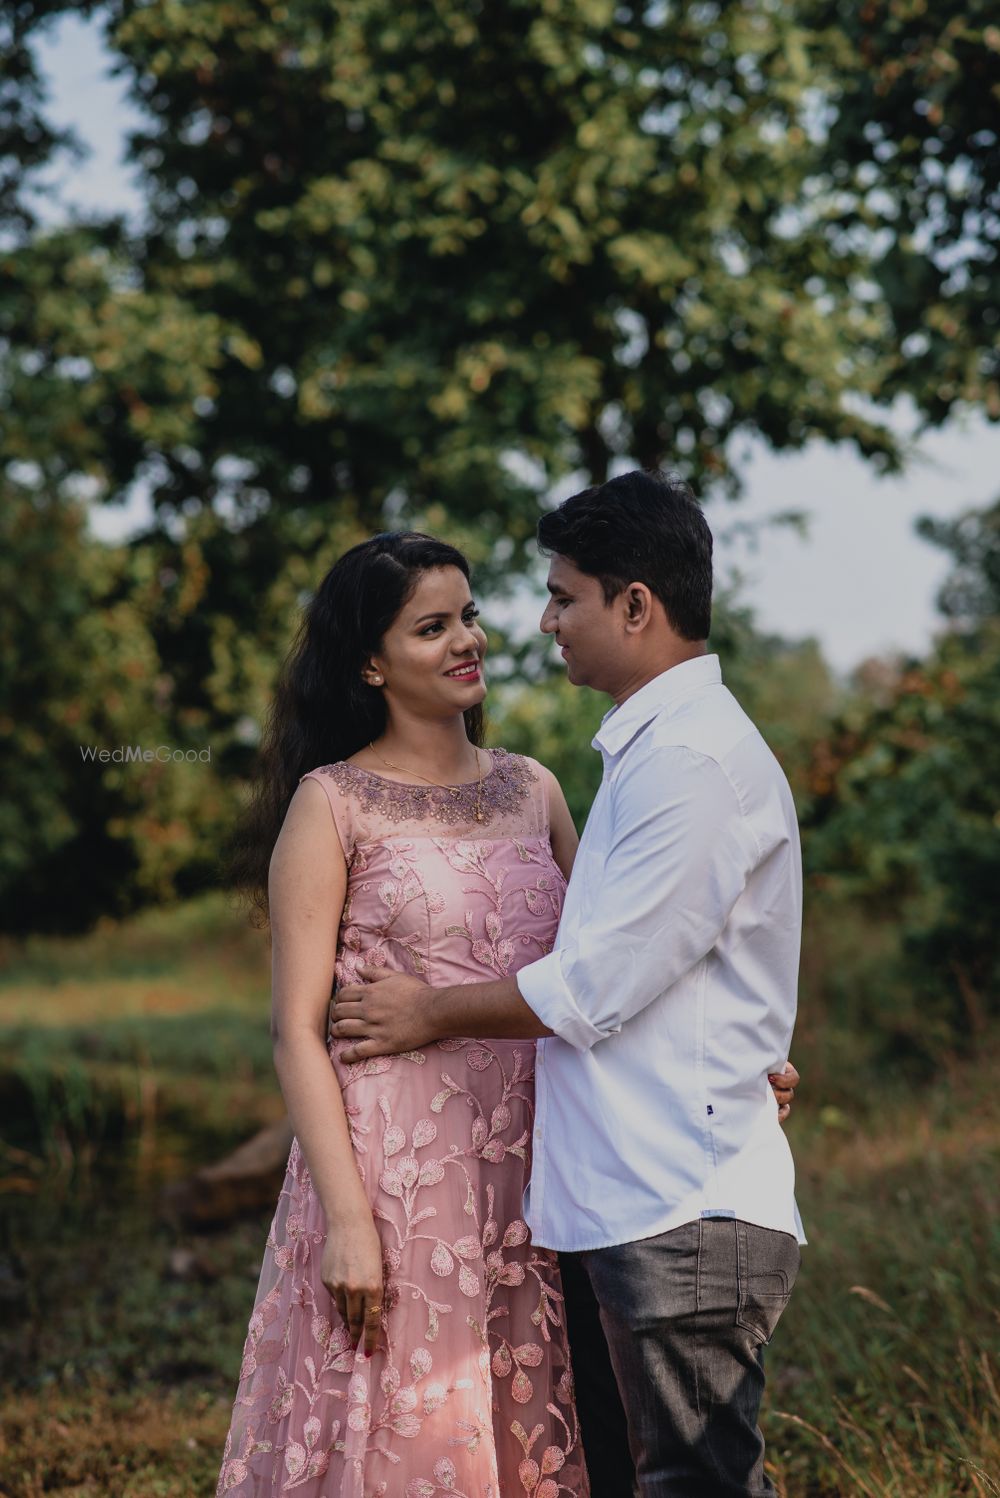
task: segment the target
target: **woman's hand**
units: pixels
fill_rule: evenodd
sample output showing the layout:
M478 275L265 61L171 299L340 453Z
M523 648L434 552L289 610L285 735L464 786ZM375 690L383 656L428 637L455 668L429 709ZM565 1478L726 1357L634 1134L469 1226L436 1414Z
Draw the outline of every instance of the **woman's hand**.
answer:
M321 1263L321 1277L348 1329L355 1348L363 1338L365 1356L372 1356L380 1330L383 1299L383 1270L382 1247L370 1210L357 1213L345 1223L330 1222Z

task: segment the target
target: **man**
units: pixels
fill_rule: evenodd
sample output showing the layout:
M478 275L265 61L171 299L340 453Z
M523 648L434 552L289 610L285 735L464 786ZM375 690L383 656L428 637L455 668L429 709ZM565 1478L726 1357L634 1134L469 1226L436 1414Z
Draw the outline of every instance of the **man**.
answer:
M796 818L786 778L760 735L721 681L718 657L707 653L712 583L712 535L689 488L676 478L632 472L569 499L539 523L539 542L551 558L542 630L555 636L572 682L610 693L615 702L595 738L605 769L577 854L554 951L504 981L433 991L410 977L367 971L371 986L343 990L334 1007L334 1034L357 1042L347 1060L400 1051L455 1035L538 1037L533 1165L525 1212L535 1243L561 1251L584 1442L595 1498L619 1498L630 1490L631 1466L621 1449L624 1427L643 1498L771 1494L757 1419L764 1383L762 1356L796 1279L802 1233L793 1193L793 1165L768 1080L786 1059L795 1015L801 916L801 869Z

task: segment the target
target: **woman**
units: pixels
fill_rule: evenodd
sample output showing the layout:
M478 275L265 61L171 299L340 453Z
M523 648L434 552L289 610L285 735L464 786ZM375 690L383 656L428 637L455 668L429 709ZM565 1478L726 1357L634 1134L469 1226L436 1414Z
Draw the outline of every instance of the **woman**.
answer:
M274 1061L296 1136L269 1237L218 1486L218 1494L300 1493L307 1498L498 1498L502 1495L586 1498L589 1490L580 1446L556 1255L531 1247L520 1204L530 1165L534 1050L531 1042L451 1040L402 1057L345 1065L327 1039L327 1007L333 983L351 982L360 964L387 965L445 984L512 972L551 948L576 844L572 821L555 777L531 759L482 748L485 637L470 593L468 562L452 547L418 534L385 534L348 551L322 581L279 684L244 846L242 877L272 921Z

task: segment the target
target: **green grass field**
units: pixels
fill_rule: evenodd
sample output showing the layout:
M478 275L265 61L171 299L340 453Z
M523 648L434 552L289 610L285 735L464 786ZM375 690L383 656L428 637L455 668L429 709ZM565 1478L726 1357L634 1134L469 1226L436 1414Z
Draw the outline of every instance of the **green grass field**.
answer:
M159 1215L161 1185L219 1154L283 1110L271 1069L267 1024L269 958L264 937L244 927L219 898L211 897L70 940L7 948L0 992L2 1136L0 1151L0 1493L15 1498L54 1493L91 1498L199 1498L213 1491L266 1230L266 1214L212 1234L183 1234ZM770 1392L765 1421L772 1475L784 1498L940 1498L961 1494L1000 1494L1000 1036L964 1063L944 1061L932 1082L908 1089L868 1068L827 1088L830 1056L807 962L801 1037L794 1055L806 1079L789 1128L799 1167L799 1199L810 1241L796 1293L769 1352ZM841 1034L834 1048L838 1058L850 1054Z

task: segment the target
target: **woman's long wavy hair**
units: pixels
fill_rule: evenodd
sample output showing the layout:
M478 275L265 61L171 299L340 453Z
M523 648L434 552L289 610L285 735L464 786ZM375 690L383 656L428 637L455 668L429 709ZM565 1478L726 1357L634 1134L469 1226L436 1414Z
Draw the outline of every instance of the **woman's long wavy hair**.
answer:
M436 568L457 567L468 580L471 568L463 554L452 546L418 532L382 533L348 550L329 571L310 600L290 651L281 668L273 701L265 722L247 808L232 839L227 881L249 907L251 923L259 927L269 924L268 872L271 855L300 776L319 766L346 759L383 733L387 716L383 693L363 680L362 669L369 657L378 652L385 634L415 590L421 575ZM484 713L480 704L464 713L469 740L480 747L484 734Z

